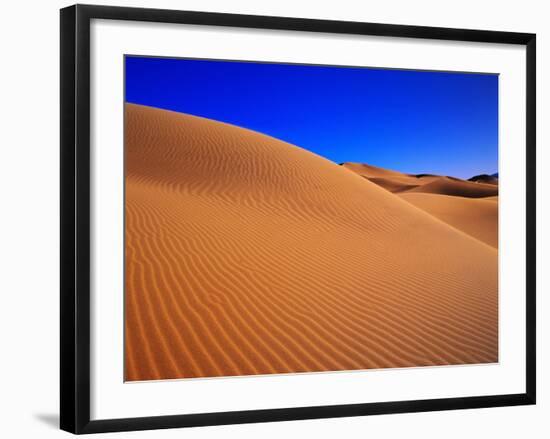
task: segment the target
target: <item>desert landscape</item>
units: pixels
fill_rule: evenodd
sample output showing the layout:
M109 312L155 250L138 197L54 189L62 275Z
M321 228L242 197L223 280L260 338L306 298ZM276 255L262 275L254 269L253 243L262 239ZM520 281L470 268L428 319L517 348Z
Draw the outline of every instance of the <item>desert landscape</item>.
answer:
M498 177L480 174L469 180L430 174L407 174L362 163L335 163L307 150L254 131L192 115L127 103L125 109L125 380L131 381L487 363L498 362Z

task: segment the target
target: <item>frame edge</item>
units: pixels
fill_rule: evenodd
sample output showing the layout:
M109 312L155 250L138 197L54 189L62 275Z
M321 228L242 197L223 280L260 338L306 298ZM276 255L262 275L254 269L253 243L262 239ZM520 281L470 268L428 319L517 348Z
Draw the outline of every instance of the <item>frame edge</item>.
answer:
M91 18L170 23L181 23L201 25L239 27L253 29L267 29L360 35L383 36L406 38L425 39L512 44L526 45L533 37L533 33L456 28L449 28L415 25L393 24L306 18L300 17L270 16L169 9L155 9L139 7L123 7L99 5L76 4L80 10Z
M304 407L246 411L146 417L97 420L89 422L81 432L86 434L112 432L136 431L156 429L181 428L270 422L308 420L327 418L336 418L426 412L500 407L530 405L534 403L527 394L511 394L509 395L451 398L345 405Z
M527 165L526 200L526 320L526 395L531 399L532 404L536 404L536 376L537 372L536 357L536 34L532 34L531 38L526 44L526 161Z
M90 129L89 89L90 15L79 4L60 9L60 166L61 170L60 179L61 212L60 235L60 429L76 434L83 433L90 420L90 304L89 300L90 282L90 166L89 145Z
M76 345L75 331L76 325L75 313L76 301L75 276L76 261L74 256L75 246L75 220L74 216L75 208L75 154L76 136L75 123L76 95L75 91L76 79L75 71L76 65L75 51L76 47L76 6L71 6L60 10L60 429L70 432L76 433L76 396L77 392L75 379L76 373L75 361Z

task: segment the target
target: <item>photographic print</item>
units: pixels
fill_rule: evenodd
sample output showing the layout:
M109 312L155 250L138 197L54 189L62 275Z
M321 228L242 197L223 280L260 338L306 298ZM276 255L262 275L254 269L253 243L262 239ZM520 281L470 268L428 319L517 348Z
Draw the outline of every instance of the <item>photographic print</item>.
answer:
M125 56L125 167L125 380L134 381L303 373L498 363L498 74L424 71L342 66Z

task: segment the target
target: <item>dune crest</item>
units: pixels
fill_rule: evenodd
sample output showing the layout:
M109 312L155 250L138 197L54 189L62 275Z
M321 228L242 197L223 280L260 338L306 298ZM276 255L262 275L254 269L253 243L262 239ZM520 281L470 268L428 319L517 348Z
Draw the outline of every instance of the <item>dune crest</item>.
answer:
M198 117L126 103L125 134L126 192L126 225L125 375L127 380L141 380L343 370L498 362L497 251L357 174L298 147L249 130Z
M398 171L391 170L367 164L348 162L341 166L367 179L393 193L397 193L404 192L417 187L424 185L440 178L440 176L427 174L422 174L418 175L402 173Z

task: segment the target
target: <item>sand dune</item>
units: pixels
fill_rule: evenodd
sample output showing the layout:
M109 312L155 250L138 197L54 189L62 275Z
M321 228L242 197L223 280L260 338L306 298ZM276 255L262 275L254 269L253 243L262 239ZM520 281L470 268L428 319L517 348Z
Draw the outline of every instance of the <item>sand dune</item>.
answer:
M126 108L126 294L125 379L134 380L282 373L495 362L498 357L497 251L364 178L303 149L251 131L202 118L128 104Z
M469 198L427 193L405 193L400 196L405 200L458 229L484 242L493 247L498 248L498 205L494 199L474 198Z
M476 176L466 180L450 177L427 174L407 174L366 164L354 163L344 163L342 166L393 193L401 195L401 198L452 226L496 248L498 247L498 202L498 181L497 177L484 174Z
M393 193L397 193L404 192L419 186L419 184L414 184L410 183L403 179L403 180L396 178L372 177L367 179L371 180L370 181Z
M414 179L414 175L402 173L398 171L388 169L379 167L372 165L363 163L345 162L341 166L367 178L408 178Z
M356 163L342 163L343 167L361 176L391 192L396 193L402 192L424 185L440 178L441 176L425 174L416 175L403 173L366 164Z
M467 180L470 181L484 183L489 184L498 185L498 178L492 175L482 174L481 175L477 175Z
M473 182L447 177L440 177L424 185L413 188L407 191L409 193L417 192L447 195L474 198L480 198L498 195L498 186L491 184Z
M412 192L431 193L476 198L494 196L498 195L498 178L487 175L480 175L468 180L464 180L452 177L428 174L409 174L360 163L343 163L342 166L390 191L394 193L407 192Z

